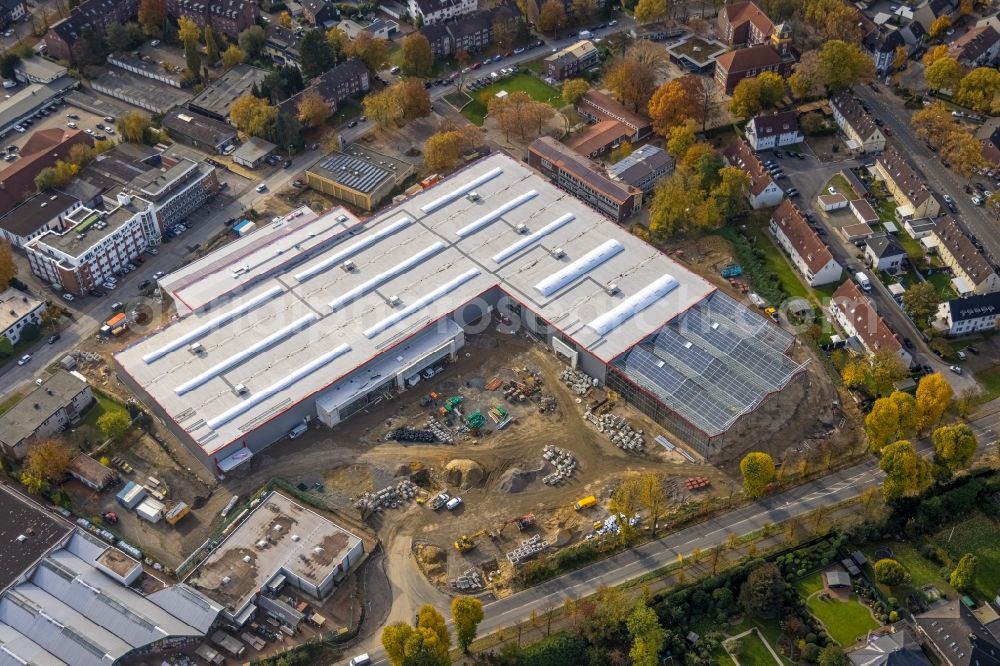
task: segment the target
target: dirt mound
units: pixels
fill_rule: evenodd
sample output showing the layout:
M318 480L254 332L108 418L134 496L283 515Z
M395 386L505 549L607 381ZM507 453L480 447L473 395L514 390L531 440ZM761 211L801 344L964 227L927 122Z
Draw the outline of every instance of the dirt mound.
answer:
M446 477L448 484L465 490L480 486L485 475L482 466L478 463L472 460L466 459L455 459L448 463L446 467Z
M544 469L544 463L541 461L536 469L530 469L526 470L518 467L513 467L505 471L502 476L498 485L500 491L506 493L518 493L523 491L527 486Z

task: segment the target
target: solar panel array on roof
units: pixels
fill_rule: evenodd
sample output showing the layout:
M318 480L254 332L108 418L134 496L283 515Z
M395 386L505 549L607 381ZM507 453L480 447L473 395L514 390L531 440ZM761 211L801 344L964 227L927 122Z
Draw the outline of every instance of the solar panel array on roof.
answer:
M335 153L334 155L320 163L319 167L327 171L338 183L356 191L364 193L372 192L379 183L392 176L391 172L363 159L342 153Z
M784 331L768 324L763 317L748 310L725 294L718 292L679 316L613 363L631 380L710 436L721 434L741 416L753 410L769 394L784 387L802 368L785 354L794 339Z

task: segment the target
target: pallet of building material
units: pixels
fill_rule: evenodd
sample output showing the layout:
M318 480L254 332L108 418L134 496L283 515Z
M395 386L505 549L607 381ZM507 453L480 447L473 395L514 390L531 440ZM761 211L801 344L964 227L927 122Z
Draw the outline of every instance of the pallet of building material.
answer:
M420 490L412 481L405 479L393 486L389 486L377 491L364 493L356 499L354 504L365 516L386 508L398 508L404 501L414 499Z
M542 538L537 534L521 542L519 546L505 555L513 567L534 558L544 550L548 544Z
M710 484L710 479L703 476L693 477L686 479L684 483L687 489L692 490L699 490L707 488Z
M669 442L663 435L659 435L655 437L655 441L662 446L668 451L674 451L676 447L673 443Z
M479 590L485 587L481 576L477 569L471 568L464 572L457 578L449 581L449 585L454 589L463 590Z
M485 384L484 389L490 391L495 391L503 386L503 382L500 378L494 377Z
M485 418L479 410L473 412L467 417L466 421L470 428L474 429L478 429L482 427L485 423Z
M560 380L572 389L578 395L583 396L590 392L594 385L594 380L584 372L573 369L566 369L560 375Z

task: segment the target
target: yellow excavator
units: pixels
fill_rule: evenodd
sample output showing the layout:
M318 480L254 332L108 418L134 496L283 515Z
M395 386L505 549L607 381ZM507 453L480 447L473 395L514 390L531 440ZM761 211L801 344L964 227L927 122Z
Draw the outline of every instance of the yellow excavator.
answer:
M489 530L483 529L471 535L461 535L454 543L455 548L460 552L462 552L473 549L476 546L475 539L487 534Z

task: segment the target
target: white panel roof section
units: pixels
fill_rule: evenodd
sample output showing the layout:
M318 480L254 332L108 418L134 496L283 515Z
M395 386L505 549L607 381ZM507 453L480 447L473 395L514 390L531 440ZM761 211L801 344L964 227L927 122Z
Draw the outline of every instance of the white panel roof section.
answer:
M565 267L535 285L534 288L547 298L560 289L574 281L586 275L591 271L624 250L624 246L616 240L608 240Z
M123 371L211 457L224 458L250 432L299 401L318 399L372 366L390 372L405 361L395 362L398 352L431 325L495 289L502 291L607 363L713 292L711 285L555 186L521 162L496 153L370 219L293 264L213 303L210 309L189 313L115 355ZM627 302L666 274L673 277L678 286L620 321L607 336L586 325ZM293 382L284 383L291 370L304 367L341 344L351 348ZM215 253L185 267L185 271L215 270L213 280L230 284L230 270L218 271ZM232 364L227 360L267 339L277 339L268 349ZM312 312L319 319L286 337L277 333ZM547 297L534 287L561 273L567 279ZM492 220L472 233L458 234L485 217ZM205 353L194 355L185 346L199 341ZM535 195L512 207L506 206L533 191ZM174 388L190 385L190 390L178 396ZM247 389L242 396L233 391L238 383Z
M68 663L56 657L28 638L8 625L0 623L0 666L23 666L28 663L37 666L70 666Z
M679 286L677 282L671 275L664 275L656 281L627 298L621 303L605 314L589 322L587 326L602 336L606 335L629 319L641 312Z
M463 238L471 235L482 229L497 220L505 214L526 203L537 196L537 191L532 190L510 200L458 230L456 233L459 237Z

